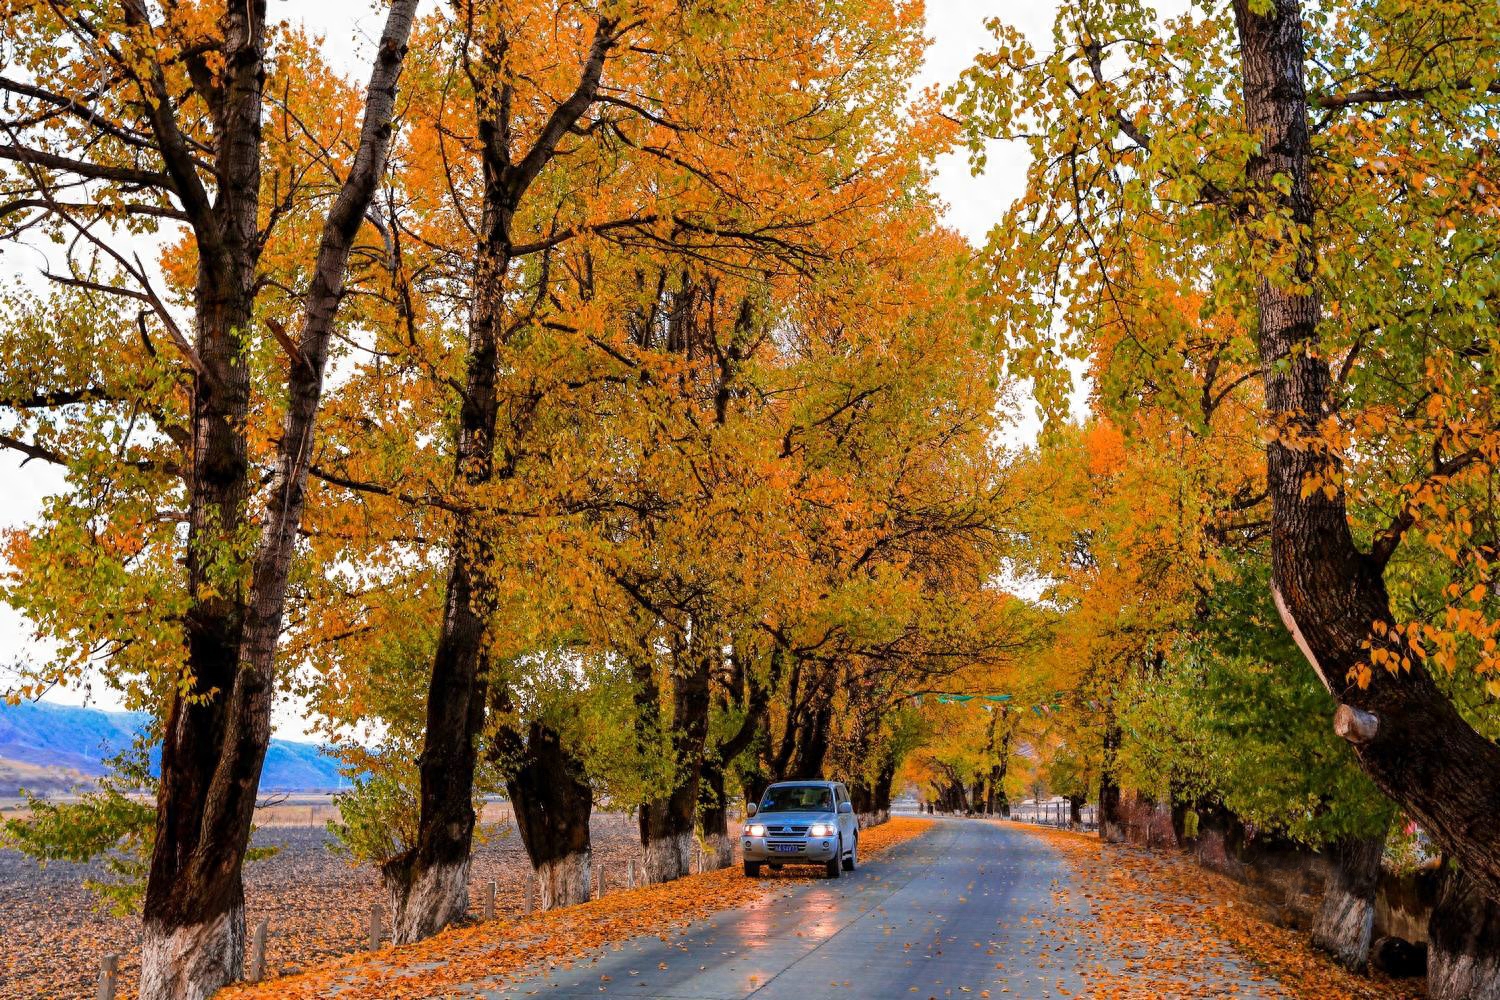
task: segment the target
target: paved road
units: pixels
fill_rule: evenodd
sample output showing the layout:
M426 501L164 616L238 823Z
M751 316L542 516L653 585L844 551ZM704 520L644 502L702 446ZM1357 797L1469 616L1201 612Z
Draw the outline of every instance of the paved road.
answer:
M1039 997L1076 995L1082 987L1078 952L1065 935L1041 933L1060 916L1054 890L1070 882L1066 862L1043 843L1023 832L990 823L949 820L922 837L891 849L860 871L836 881L804 883L762 905L723 912L665 943L657 937L640 938L572 966L478 995L495 998L659 997L665 1000L797 1000L935 997Z

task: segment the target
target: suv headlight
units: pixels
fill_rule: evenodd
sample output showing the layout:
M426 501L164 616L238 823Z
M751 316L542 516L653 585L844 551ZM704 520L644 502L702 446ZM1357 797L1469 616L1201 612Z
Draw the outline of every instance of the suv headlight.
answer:
M755 837L761 837L765 835L766 829L763 824L752 824L744 827L744 835Z
M816 837L823 837L832 836L836 829L832 825L824 823L814 823L809 828L809 836Z

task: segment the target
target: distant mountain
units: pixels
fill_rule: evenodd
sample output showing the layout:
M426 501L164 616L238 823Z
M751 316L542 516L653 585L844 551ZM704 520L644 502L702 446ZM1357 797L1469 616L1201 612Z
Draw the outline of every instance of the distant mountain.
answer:
M27 702L13 706L0 702L0 795L15 795L17 785L36 791L61 791L107 773L105 761L127 747L150 720L144 713L115 712L43 702ZM324 791L347 786L336 761L315 744L273 739L267 753L260 787L263 792ZM159 757L153 752L152 768L155 772Z

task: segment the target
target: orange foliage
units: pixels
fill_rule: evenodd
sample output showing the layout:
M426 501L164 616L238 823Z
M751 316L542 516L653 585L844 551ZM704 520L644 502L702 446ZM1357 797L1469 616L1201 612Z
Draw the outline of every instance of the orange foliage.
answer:
M1248 888L1179 857L1165 856L1126 846L1103 844L1096 836L1022 824L1014 824L1061 852L1074 871L1083 899L1075 902L1065 888L1056 890L1067 918L1041 933L1067 938L1081 949L1091 998L1219 997L1229 995L1236 978L1272 990L1277 986L1300 1000L1402 1000L1411 995L1389 983L1348 973L1311 948L1305 936L1270 922Z

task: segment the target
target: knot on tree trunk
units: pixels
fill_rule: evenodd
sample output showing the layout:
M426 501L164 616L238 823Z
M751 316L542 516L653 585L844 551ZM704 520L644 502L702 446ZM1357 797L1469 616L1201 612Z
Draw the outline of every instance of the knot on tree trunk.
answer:
M1336 709L1333 722L1334 733L1353 744L1360 745L1367 744L1375 738L1379 727L1379 719L1373 714L1346 704L1340 704Z

